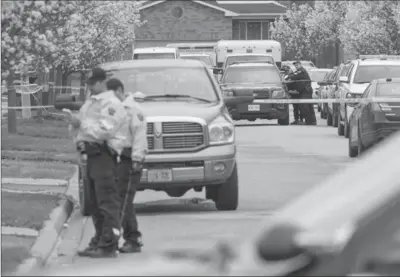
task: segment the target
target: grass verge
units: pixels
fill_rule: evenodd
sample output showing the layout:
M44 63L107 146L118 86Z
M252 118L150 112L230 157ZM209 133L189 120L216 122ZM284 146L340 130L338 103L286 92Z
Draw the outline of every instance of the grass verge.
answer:
M35 241L35 237L27 237L11 235L2 235L2 246L1 265L2 263L1 271L1 275L9 275L13 273L19 265L26 259L30 257L30 249Z
M18 176L20 178L29 178L38 179L42 178L49 179L59 179L68 180L73 174L75 170L74 166L63 163L51 162L28 161L8 160L3 160L1 165L2 177L10 178Z
M43 226L44 221L48 219L51 212L58 204L59 200L60 200L58 196L52 195L36 194L3 192L2 193L2 208L1 212L2 218L2 226L9 226L33 229L39 231Z
M45 221L49 219L49 216L52 211L58 204L60 199L54 195L33 194L23 193L16 193L6 192L2 191L2 208L1 212L2 218L2 226L16 227L33 229L38 231L42 228ZM2 275L11 273L15 271L18 265L26 259L30 257L30 250L36 239L35 237L28 237L12 235L2 235L2 256L1 260L2 264Z

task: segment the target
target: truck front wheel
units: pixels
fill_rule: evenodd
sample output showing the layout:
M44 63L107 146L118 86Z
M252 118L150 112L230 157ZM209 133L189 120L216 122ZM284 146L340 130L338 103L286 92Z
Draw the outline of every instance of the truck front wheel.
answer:
M212 191L214 195L213 199L215 203L217 209L221 211L229 211L236 210L238 206L239 198L239 191L238 180L237 165L235 165L234 169L231 175L227 181L223 184L218 187L212 187L207 189Z

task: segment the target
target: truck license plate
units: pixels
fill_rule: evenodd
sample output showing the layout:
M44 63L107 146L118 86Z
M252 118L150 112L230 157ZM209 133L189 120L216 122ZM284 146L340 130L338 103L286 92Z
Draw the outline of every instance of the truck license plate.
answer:
M260 105L248 105L248 111L260 111Z
M171 182L172 180L172 170L149 170L147 174L147 178L148 182Z

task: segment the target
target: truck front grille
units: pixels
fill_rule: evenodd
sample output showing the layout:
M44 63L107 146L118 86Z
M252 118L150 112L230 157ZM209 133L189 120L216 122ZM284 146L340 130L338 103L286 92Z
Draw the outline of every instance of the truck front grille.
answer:
M150 151L175 151L194 151L202 147L205 143L204 128L202 124L195 122L156 122L148 123L147 128L148 146Z
M163 149L186 149L195 148L201 146L204 142L203 135L184 135L182 136L173 136L163 137Z

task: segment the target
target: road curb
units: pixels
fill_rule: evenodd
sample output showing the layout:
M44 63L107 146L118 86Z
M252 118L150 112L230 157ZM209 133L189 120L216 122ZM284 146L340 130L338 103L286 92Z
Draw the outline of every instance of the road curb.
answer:
M59 237L64 228L65 224L70 217L74 209L75 204L73 199L68 196L68 189L66 193L67 199L61 199L58 206L51 212L49 219L45 222L43 227L40 231L36 241L30 250L31 256L18 266L15 276L26 276L30 275L37 270L43 268L46 264L58 242ZM71 187L71 182L72 184L75 180L74 176L77 174L75 172L68 182L68 187Z

